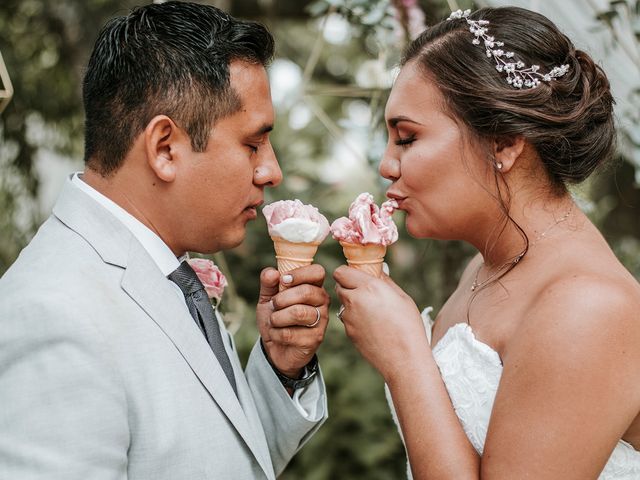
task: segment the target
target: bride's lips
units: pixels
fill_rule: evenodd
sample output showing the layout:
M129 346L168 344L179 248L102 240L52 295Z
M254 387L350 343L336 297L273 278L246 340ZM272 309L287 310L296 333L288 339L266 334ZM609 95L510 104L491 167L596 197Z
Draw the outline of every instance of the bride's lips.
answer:
M398 209L402 210L402 204L403 202L407 197L401 195L391 191L388 191L386 194L387 198L392 199L396 201L398 205Z

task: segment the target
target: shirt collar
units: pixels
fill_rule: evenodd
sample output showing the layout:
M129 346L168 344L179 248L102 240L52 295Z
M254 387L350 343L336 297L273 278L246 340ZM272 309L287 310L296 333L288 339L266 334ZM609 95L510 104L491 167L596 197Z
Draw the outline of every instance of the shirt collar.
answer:
M167 276L177 268L182 260L187 258L186 254L178 259L171 250L158 235L124 209L110 199L99 192L82 180L82 172L76 172L72 177L72 184L87 194L106 209L126 226L141 244L159 268L163 275Z

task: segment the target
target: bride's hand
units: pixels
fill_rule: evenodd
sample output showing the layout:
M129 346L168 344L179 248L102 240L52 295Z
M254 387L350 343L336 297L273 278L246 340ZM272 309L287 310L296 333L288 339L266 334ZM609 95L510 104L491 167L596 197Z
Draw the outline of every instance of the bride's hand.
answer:
M422 350L427 339L420 313L414 301L386 275L381 278L376 278L354 268L342 266L335 270L333 276L337 283L336 290L341 303L344 308L341 317L347 335L363 356L368 361L379 371L386 380L395 372L413 361L411 351L416 347Z

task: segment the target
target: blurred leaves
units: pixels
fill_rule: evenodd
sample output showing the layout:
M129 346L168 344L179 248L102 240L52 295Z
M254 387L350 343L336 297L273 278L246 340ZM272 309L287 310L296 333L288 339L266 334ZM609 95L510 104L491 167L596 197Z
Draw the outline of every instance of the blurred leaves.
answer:
M0 232L0 268L3 272L15 259L21 247L33 234L48 212L41 212L38 200L40 180L36 167L40 152L45 151L78 159L82 159L82 134L83 114L81 100L81 80L82 70L99 29L108 17L134 3L134 1L88 0L61 0L54 2L46 0L4 0L0 6L0 48L11 77L15 91L13 98L0 118L0 153L1 179L0 206L3 222L10 224Z
M356 28L385 28L390 30L394 28L394 13L393 8L388 0L318 0L309 7L309 12L312 17L317 17L332 12L338 13L347 19Z

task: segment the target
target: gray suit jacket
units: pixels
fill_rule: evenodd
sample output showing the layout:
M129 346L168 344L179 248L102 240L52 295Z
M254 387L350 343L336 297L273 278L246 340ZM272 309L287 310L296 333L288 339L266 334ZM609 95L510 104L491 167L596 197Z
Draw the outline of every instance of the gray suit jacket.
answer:
M94 200L67 182L50 218L0 281L0 479L41 479L173 479L273 479L326 418L326 397L321 377L312 392L318 415L310 421L302 417L267 363L257 343L243 373L231 339L227 345L237 378L239 402L205 339L165 277L130 231Z

